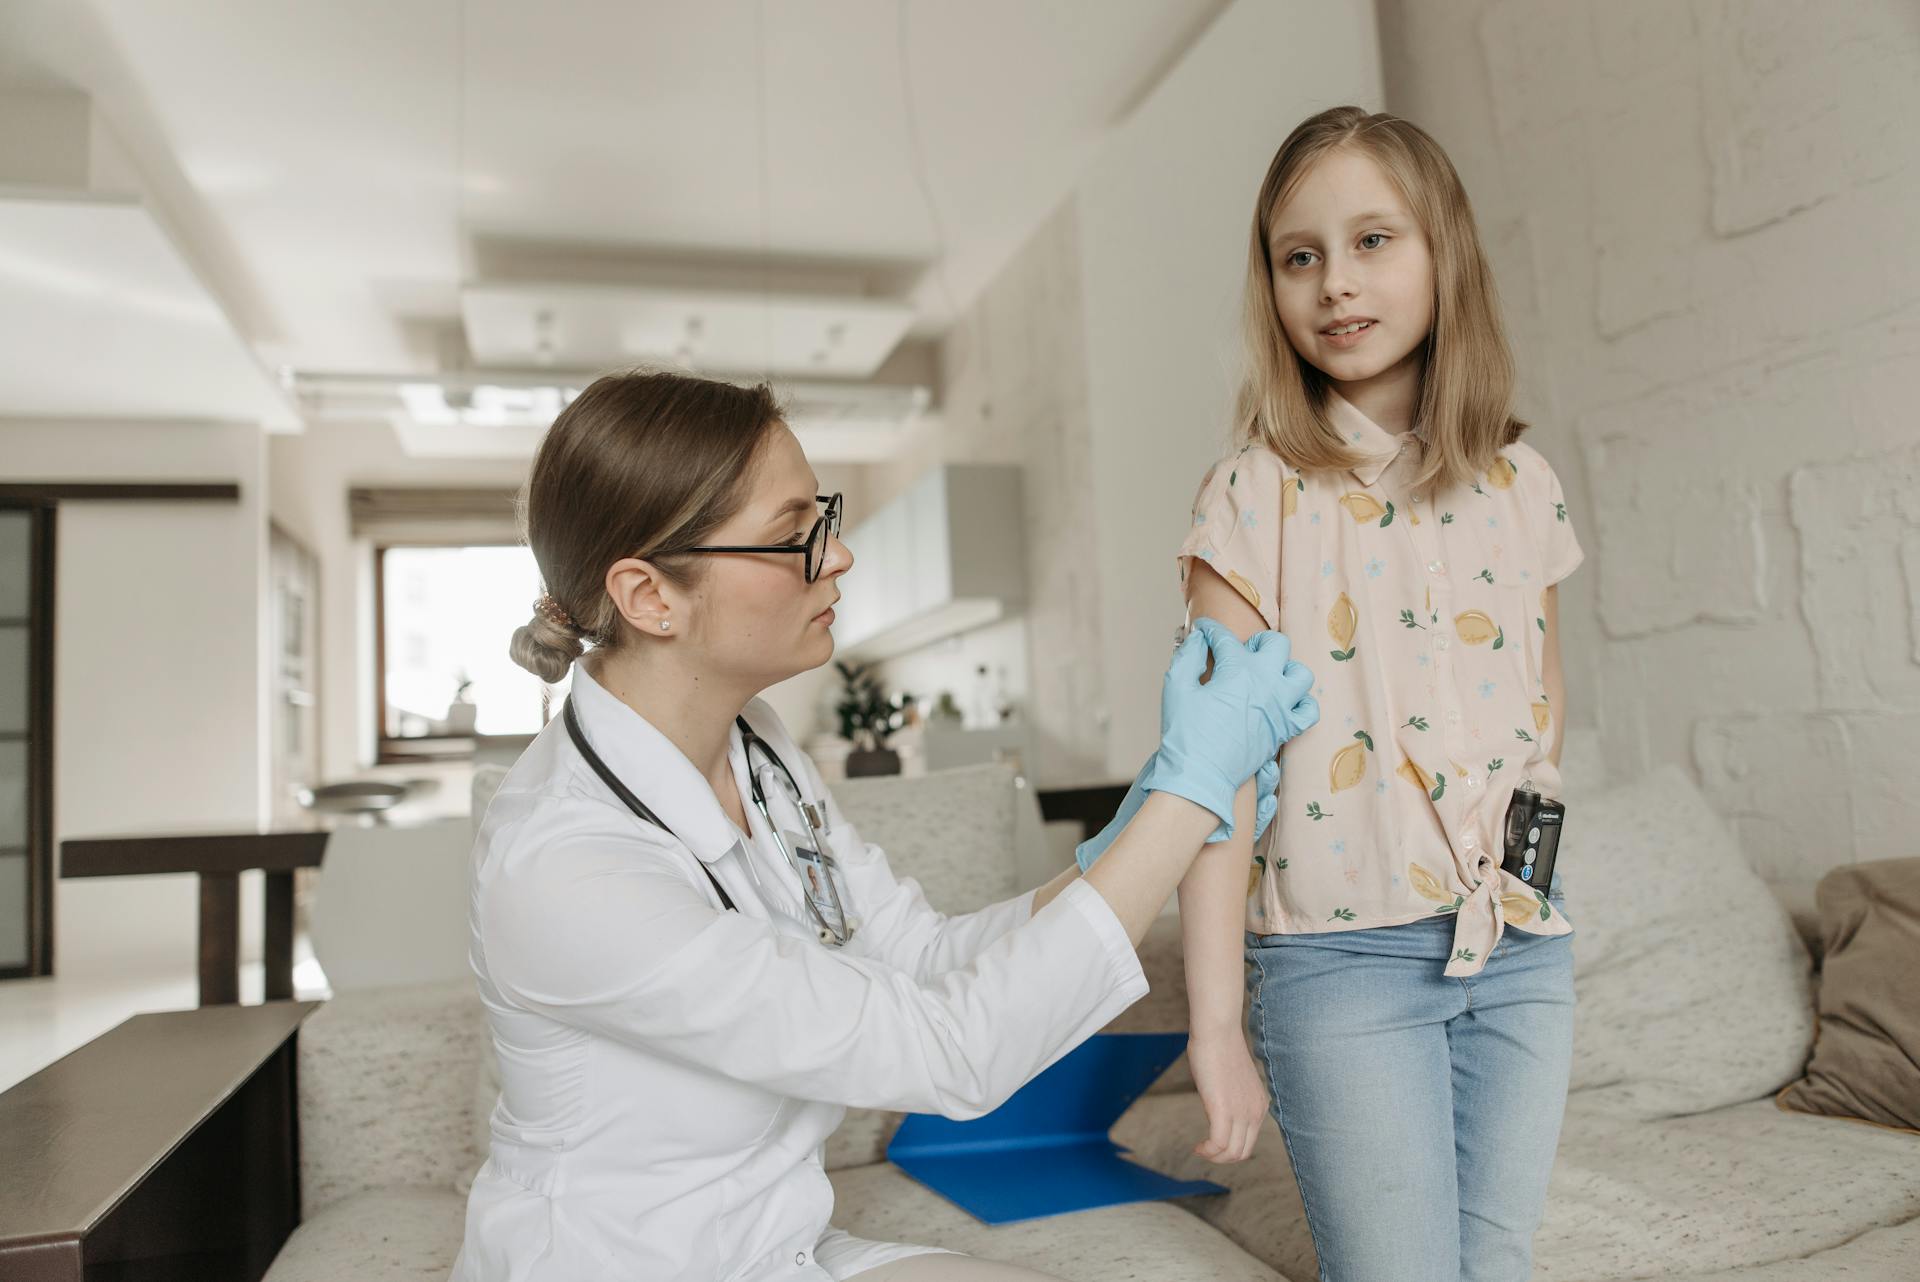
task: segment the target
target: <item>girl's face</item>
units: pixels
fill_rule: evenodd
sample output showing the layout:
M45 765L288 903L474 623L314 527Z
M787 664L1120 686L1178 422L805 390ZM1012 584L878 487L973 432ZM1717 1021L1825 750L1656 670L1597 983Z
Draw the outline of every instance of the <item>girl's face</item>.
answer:
M828 535L820 571L814 583L806 582L804 553L732 553L703 555L702 574L688 596L690 633L685 639L701 652L701 660L730 682L758 690L825 663L833 654L832 607L840 596L837 579L853 565L853 557L837 536ZM820 485L796 437L783 423L771 429L747 481L748 495L732 518L701 541L717 546L804 544L823 510L816 500Z
M1273 294L1284 333L1297 353L1337 384L1349 401L1369 385L1384 386L1419 374L1433 320L1434 278L1429 243L1396 186L1370 157L1344 148L1325 155L1307 171L1269 220Z

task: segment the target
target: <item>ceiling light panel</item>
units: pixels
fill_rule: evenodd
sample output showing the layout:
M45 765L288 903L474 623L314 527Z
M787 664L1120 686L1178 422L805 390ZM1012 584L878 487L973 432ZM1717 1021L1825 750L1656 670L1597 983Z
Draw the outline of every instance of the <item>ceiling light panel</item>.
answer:
M472 358L483 364L605 369L643 363L712 371L763 370L772 375L868 378L896 348L915 317L910 305L873 299L642 287L513 284L472 286L462 290L462 310Z

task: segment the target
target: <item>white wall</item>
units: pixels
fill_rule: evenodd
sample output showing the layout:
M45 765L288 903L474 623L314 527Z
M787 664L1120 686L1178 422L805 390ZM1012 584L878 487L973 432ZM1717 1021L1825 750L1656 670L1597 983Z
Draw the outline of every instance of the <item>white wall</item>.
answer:
M1237 317L1252 202L1273 152L1298 120L1326 106L1350 102L1377 108L1383 95L1371 4L1236 0L1105 140L1068 201L1043 224L964 314L942 346L943 404L908 453L874 475L876 503L900 491L929 465L953 460L1018 462L1023 465L1030 605L1025 617L1036 776L1048 788L1130 778L1157 741L1158 686L1182 612L1173 554L1185 532L1191 494L1226 443L1228 407L1239 366ZM939 672L938 656L914 656L915 679Z
M1471 0L1445 5L1381 0L1390 107L1428 128L1450 151L1475 201L1515 332L1533 439L1560 469L1590 560L1562 592L1574 718L1596 718L1615 777L1666 762L1688 767L1739 829L1753 862L1775 878L1811 878L1842 862L1917 854L1902 747L1920 732L1920 455L1913 411L1920 392L1920 258L1912 242L1920 169L1911 123L1920 113L1920 29L1911 0L1864 0L1838 5Z
M1098 605L1111 713L1105 761L1108 778L1130 778L1158 740L1158 688L1183 611L1173 555L1186 531L1192 493L1226 444L1230 401L1240 365L1238 313L1254 199L1273 152L1301 118L1343 102L1377 109L1383 98L1372 5L1332 1L1237 0L1107 142L1075 193L1084 288L1086 362L1091 411L1094 548L1102 590Z
M1016 624L1000 625L895 661L885 668L889 683L923 694L950 688L965 708L979 661L1005 667L1033 734L1033 771L1042 787L1104 782L1105 686L1098 603L1101 588L1094 563L1089 430L1078 229L1071 200L1050 215L960 318L940 348L942 404L918 429L903 456L874 469L869 491L876 506L901 492L930 467L947 462L1015 463L1021 466L1028 604ZM857 564L845 590L862 591Z
M251 828L265 813L262 593L265 581L264 444L258 428L239 425L147 425L0 421L0 469L10 481L238 481L242 497L236 502L62 502L56 520L55 703L55 838L179 829ZM60 881L55 888L55 966L61 974L125 973L153 965L190 970L195 955L197 896L190 876ZM257 942L257 919L245 921L245 947Z

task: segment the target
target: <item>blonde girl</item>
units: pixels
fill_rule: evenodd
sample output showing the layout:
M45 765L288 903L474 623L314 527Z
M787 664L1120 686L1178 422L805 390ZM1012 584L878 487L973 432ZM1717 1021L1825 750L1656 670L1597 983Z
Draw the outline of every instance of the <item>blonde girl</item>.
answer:
M1518 784L1556 797L1564 705L1554 588L1582 559L1557 479L1511 412L1512 366L1494 287L1464 190L1442 149L1414 124L1344 106L1303 121L1274 156L1254 208L1243 318L1248 352L1232 450L1204 478L1179 555L1189 608L1243 634L1279 628L1315 674L1320 723L1283 747L1276 819L1259 845L1244 821L1228 843L1241 857L1199 861L1179 889L1192 1013L1190 1053L1211 1133L1195 1150L1219 1163L1246 1159L1269 1107L1285 1138L1325 1280L1341 1282L1526 1279L1563 1111L1574 1021L1570 931L1556 887L1534 886L1501 871L1503 816ZM1559 858L1578 862L1578 815Z

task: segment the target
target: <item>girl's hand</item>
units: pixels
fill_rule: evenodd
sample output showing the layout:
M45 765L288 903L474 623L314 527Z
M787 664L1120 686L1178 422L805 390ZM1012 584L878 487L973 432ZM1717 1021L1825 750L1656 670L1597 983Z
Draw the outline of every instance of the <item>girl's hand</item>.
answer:
M1269 1107L1268 1088L1237 1028L1212 1036L1191 1036L1188 1048L1189 1063L1209 1121L1209 1136L1194 1147L1195 1154L1217 1164L1239 1163L1251 1156Z

